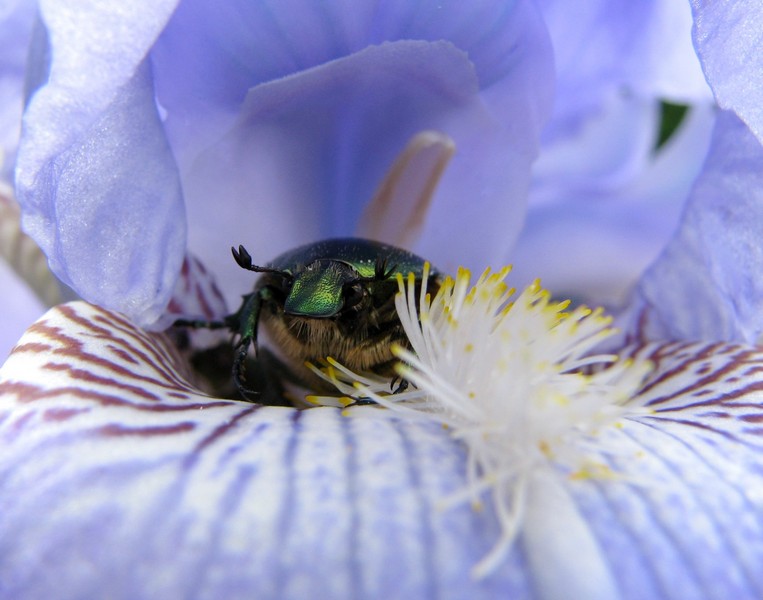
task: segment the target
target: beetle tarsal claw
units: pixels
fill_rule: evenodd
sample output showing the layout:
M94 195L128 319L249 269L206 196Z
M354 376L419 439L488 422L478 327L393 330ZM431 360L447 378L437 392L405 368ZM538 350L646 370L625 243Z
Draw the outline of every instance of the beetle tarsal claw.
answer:
M352 402L344 408L351 408L357 406L375 405L378 403L373 400L369 398L357 398Z
M390 390L392 394L398 394L406 391L410 383L405 379L398 375L396 375L390 382Z

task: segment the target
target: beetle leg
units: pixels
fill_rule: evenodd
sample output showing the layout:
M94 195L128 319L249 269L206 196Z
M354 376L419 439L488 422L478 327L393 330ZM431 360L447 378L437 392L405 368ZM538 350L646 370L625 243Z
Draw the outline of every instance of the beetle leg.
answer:
M237 331L240 337L234 351L235 355L232 372L235 385L244 399L251 400L257 397L258 393L245 387L245 363L251 344L257 354L257 328L262 301L261 292L256 292L244 297L244 302L238 312L226 318L232 330Z
M351 408L357 406L375 405L378 403L373 400L369 398L359 398L354 401L346 406L346 408Z
M390 382L390 390L392 394L398 394L406 391L409 385L409 382L399 376L395 376ZM359 398L347 406L348 409L355 406L374 405L378 403L369 398Z
M228 323L225 320L221 321L208 321L201 319L194 320L192 319L178 319L173 322L172 326L187 327L197 329L205 328L208 329L220 329L229 327Z
M256 356L258 352L258 345L257 340L258 326L261 309L264 303L272 302L273 296L270 287L264 287L256 292L246 296L240 310L226 319L229 326L241 336L235 348L235 354L233 366L233 376L234 382L242 397L248 400L260 399L259 392L249 389L245 384L246 379L245 372L245 362L249 352L250 346L253 346Z

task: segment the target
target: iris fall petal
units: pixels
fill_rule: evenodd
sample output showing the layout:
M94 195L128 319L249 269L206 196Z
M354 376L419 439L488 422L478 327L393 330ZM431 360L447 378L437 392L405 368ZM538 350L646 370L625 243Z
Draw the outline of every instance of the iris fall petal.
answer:
M652 360L657 367L631 404L654 411L623 419L622 427L605 430L595 444L614 478L539 478L532 483L527 514L514 549L487 577L475 580L468 570L491 546L499 532L489 501L479 513L463 504L443 509L441 501L464 486L465 455L459 445L437 424L395 417L370 406L346 417L330 408L295 411L209 397L192 384L190 372L164 335L144 333L117 315L79 302L54 309L30 329L0 372L1 489L0 542L5 591L17 597L77 597L108 593L112 597L163 596L297 598L309 593L337 597L396 597L489 598L498 595L553 598L560 589L593 597L676 598L733 591L735 597L754 598L763 590L759 565L763 558L762 484L759 470L761 403L757 382L763 358L756 348L721 344L655 344L634 349L634 358Z

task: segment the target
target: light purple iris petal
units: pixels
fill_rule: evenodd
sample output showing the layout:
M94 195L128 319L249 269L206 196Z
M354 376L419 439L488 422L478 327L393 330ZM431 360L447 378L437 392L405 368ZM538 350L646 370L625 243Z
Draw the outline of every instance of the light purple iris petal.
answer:
M0 562L4 592L11 597L108 597L407 598L561 597L612 598L759 597L763 589L763 478L760 467L761 405L758 396L763 359L758 348L723 344L655 344L631 349L638 360L651 360L657 368L631 403L634 415L586 442L593 461L615 476L574 480L548 469L532 481L522 532L515 546L484 580L473 580L469 570L498 539L500 528L489 502L478 512L466 504L441 509L440 502L465 486L465 450L438 424L400 418L367 406L348 416L329 408L298 411L208 397L190 383L191 373L165 336L141 331L119 316L82 302L56 307L31 328L0 372Z
M622 444L613 452L612 464L623 471L629 489L603 484L587 498L586 513L594 524L605 546L622 557L619 571L625 592L633 597L725 597L758 598L763 592L763 574L758 567L763 558L763 484L761 430L763 411L759 390L761 384L758 369L763 359L758 346L677 342L647 346L638 351L639 359L650 359L657 367L633 402L654 412L627 420L622 430ZM636 537L642 542L640 555L623 553ZM627 527L609 527L626 521Z
M608 186L615 192L618 186L627 185L649 168L659 126L659 99L668 99L679 102L698 102L710 104L711 94L703 76L691 42L691 13L687 4L654 2L640 3L597 1L581 5L553 0L545 0L541 4L553 43L557 70L557 91L553 116L543 132L541 159L536 168L531 206L565 193L571 185L576 187L588 179L588 186ZM545 193L539 186L549 188Z
M23 222L25 229L39 244L48 257L52 271L82 297L132 316L144 324L152 323L161 315L173 290L185 251L185 223L180 184L172 157L155 112L150 81L143 67L133 79L120 89L118 98L83 132L63 149L46 157L37 170L33 167L40 148L34 144L34 133L25 139L20 149L17 179L19 199L24 211ZM33 112L27 121L29 128L47 129L49 111Z
M717 102L722 108L734 111L748 126L759 141L763 142L763 97L761 85L763 78L763 4L755 0L744 0L722 3L703 0L692 0L694 15L694 39L707 79L713 90Z
M692 46L690 35L692 22L690 8L686 3L651 1L634 4L625 0L598 0L591 2L571 4L562 0L541 0L541 9L548 24L553 44L559 78L558 108L565 106L578 108L591 101L606 87L615 86L639 95L667 97L680 102L690 102L710 99L710 94Z
M24 226L48 255L53 272L85 298L121 311L147 324L156 319L168 301L183 258L185 246L184 215L178 175L154 103L150 69L141 61L174 6L172 2L135 4L120 9L93 2L62 3L49 2L41 5L42 17L47 27L52 58L47 81L32 98L25 115L25 133L19 152L17 175L18 197L24 213Z
M712 98L691 43L691 12L688 4L652 2L640 3L637 8L628 2L589 2L583 5L547 0L540 4L552 39L558 71L558 90L553 116L543 132L540 158L534 166L527 220L515 251L508 255L523 282L539 276L554 293L596 303L621 304L641 273L671 238L692 179L698 173L704 158L713 120L710 107ZM696 104L669 145L656 151L661 99Z
M763 223L763 149L757 139L735 115L726 111L718 117L710 152L702 173L695 184L676 236L641 281L633 311L638 313L645 309L650 328L646 331L652 338L683 339L738 340L755 342L763 331L763 279L759 276L763 262L763 246L760 241Z
M30 0L5 0L0 3L0 177L10 179L16 145L19 138L25 76L25 67L31 33L35 15L35 2Z
M643 174L652 157L659 121L659 103L653 99L624 96L615 92L601 95L597 105L575 113L557 117L543 133L542 153L533 168L531 199L532 206L564 202L559 196L573 189L580 189L599 194L618 190ZM586 201L584 196L578 203Z
M574 143L557 148L552 158L545 154L537 165L542 169L535 181L531 196L533 203L516 249L510 256L518 286L538 278L558 297L571 297L591 303L621 306L643 272L656 258L675 232L685 199L700 168L708 147L716 112L714 108L699 106L691 110L682 126L654 158L637 173L623 167L619 172L597 173L585 158L576 159ZM612 155L620 147L608 134L590 136L591 144L613 145ZM563 161L565 154L573 165L580 165L580 172L569 171ZM620 121L621 126L611 128L626 135L630 126Z
M438 501L464 484L465 454L438 424L387 419L371 408L352 418L334 409L297 410L210 398L189 383L189 371L165 337L136 329L119 316L80 302L55 308L29 331L0 373L0 500L0 561L4 594L14 597L108 597L407 598L492 598L501 593L519 594L529 586L518 555L487 581L472 581L468 570L489 548L498 529L493 519L464 506L450 511L437 510Z
M499 83L517 68L517 61L530 46L541 53L536 66L549 66L543 53L551 51L545 42L545 32L531 4L523 0L514 1L480 0L468 3L453 0L410 3L405 0L385 2L335 0L318 4L303 0L252 3L244 0L229 2L222 6L198 0L186 0L179 7L153 51L157 76L157 88L161 103L183 119L196 118L198 125L210 109L235 111L251 87L308 69L359 51L368 46L396 40L449 41L468 54L474 65L482 90ZM535 73L542 86L546 74ZM516 94L525 94L533 90L515 89Z
M727 433L728 419L711 417L709 408L704 418L678 412L665 418L642 419L637 423L628 421L616 439L605 440L627 455L620 462L631 460L635 479L631 482L595 482L578 490L575 500L584 520L591 525L592 534L608 555L622 598L652 598L723 597L758 598L763 590L763 578L758 567L763 558L761 506L761 481L757 466L763 448L756 442L757 435L751 425L743 437ZM760 405L750 411L759 419ZM735 460L744 460L743 466L736 464Z
M27 327L37 319L45 310L44 306L25 282L21 280L6 262L0 258L0 364L2 364Z
M667 343L641 347L635 352L638 360L650 359L657 367L629 406L651 409L651 414L631 415L618 427L602 431L593 444L602 452L598 464L613 477L594 478L575 484L542 486L545 520L530 509L524 543L529 553L531 567L541 564L555 565L535 587L542 597L629 598L758 598L763 592L763 572L758 568L763 558L763 470L759 467L763 446L760 440L763 406L759 397L761 354L757 347L720 344ZM613 579L617 594L605 588ZM590 586L593 577L598 577L601 586ZM553 493L557 498L556 508L548 498ZM590 538L596 541L592 548L586 541ZM600 573L602 560L608 569Z
M192 247L216 273L220 264L233 271L227 247L254 239L257 261L266 261L283 248L320 236L352 233L363 204L371 198L383 174L412 135L434 125L452 133L461 149L421 244L423 249L448 247L443 242L466 228L496 242L492 246L465 244L450 249L449 262L484 264L497 246L507 249L520 225L529 165L536 152L538 131L548 109L551 75L550 51L542 22L529 3L430 4L346 5L238 3L221 7L191 2L183 3L151 55L162 122L157 119L147 70L138 67L175 7L173 3L115 9L84 1L73 4L44 3L42 15L50 37L53 59L47 84L44 63L35 70L42 85L27 109L25 138L17 177L28 229L48 254L54 271L84 298L120 310L146 324L154 320L167 300L181 260L183 214L173 158L178 160L191 207ZM431 54L380 45L382 56L362 53L369 44L408 39L441 51L430 65ZM239 105L250 94L267 96L270 113L239 112ZM244 147L234 149L234 160L209 166L215 150L234 141ZM311 90L292 80L302 74L316 86ZM335 81L337 61L351 61ZM166 130L173 146L171 154L163 139ZM249 131L230 131L229 127L248 125ZM452 215L465 213L457 227ZM477 184L465 186L477 171Z
M528 2L463 4L357 3L309 3L297 11L292 4L231 4L221 11L196 3L183 3L153 51L159 101L168 112L166 126L181 166L189 207L190 245L224 282L227 294L241 279L227 252L231 244L246 243L256 260L267 261L283 249L320 237L352 234L364 204L371 199L385 172L412 135L436 126L453 137L458 150L433 203L430 222L417 249L445 268L461 262L481 267L505 253L521 223L529 164L537 152L537 134L549 108L551 77L550 51L542 22ZM240 115L238 104L248 98Z
M240 281L239 292L249 285L229 256L229 245L243 243L260 263L307 239L351 234L363 208L397 155L413 135L424 129L437 129L456 139L457 153L441 184L418 250L445 270L464 263L480 269L494 257L504 255L522 220L529 168L534 152L534 134L538 129L532 120L504 122L481 101L475 69L463 51L446 42L399 41L373 46L299 74L256 86L250 91L239 118L221 142L202 154L188 175L189 220L205 226L191 231L191 245L224 281Z

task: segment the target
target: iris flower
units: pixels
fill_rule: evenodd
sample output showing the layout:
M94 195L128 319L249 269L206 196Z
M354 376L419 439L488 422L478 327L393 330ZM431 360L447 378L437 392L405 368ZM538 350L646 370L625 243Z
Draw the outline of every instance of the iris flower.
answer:
M83 299L54 307L26 330L0 371L0 595L10 597L494 598L754 598L763 595L762 375L760 288L763 150L761 10L753 1L672 3L545 2L278 2L18 2L4 4L2 68L5 174L13 170L25 237L3 252L23 278L38 280L32 238L66 291ZM271 408L211 395L181 347L163 329L177 316L223 316L253 284L229 258L229 246L242 242L259 263L309 240L354 233L406 245L456 277L437 297L416 297L402 280L399 305L415 354L400 351L411 388L392 397L361 381L387 408ZM515 273L498 272L520 290L510 306L500 277L486 276L470 296L465 275L514 261ZM655 133L668 104L692 107L663 145ZM609 334L609 323L577 302L612 308L621 335ZM569 309L531 281L538 275L555 294L575 298ZM352 392L352 375L345 373L334 379ZM453 331L462 345L446 357Z

